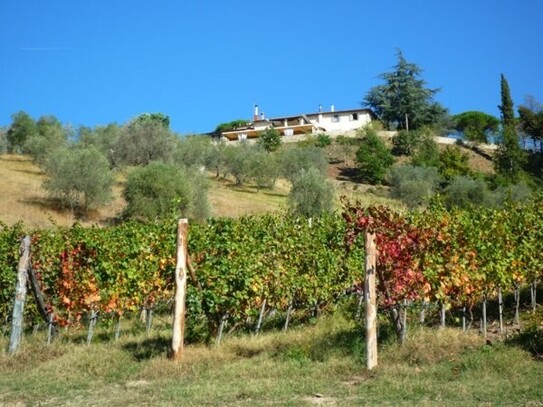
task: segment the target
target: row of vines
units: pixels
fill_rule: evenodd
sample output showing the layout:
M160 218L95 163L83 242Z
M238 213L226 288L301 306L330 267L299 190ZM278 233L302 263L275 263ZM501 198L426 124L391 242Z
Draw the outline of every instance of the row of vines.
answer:
M257 316L264 304L267 310L295 309L301 312L320 312L334 305L341 296L360 279L360 265L364 262L362 249L346 252L344 245L344 222L339 216L331 215L311 221L274 216L248 217L237 219L211 219L205 224L191 224L189 228L189 252L191 265L195 270L187 288L187 331L205 321L207 335L215 335L223 321L234 324ZM85 316L98 314L101 319L115 319L126 313L167 303L173 296L177 221L144 224L132 222L109 228L84 228L78 225L68 228L57 227L32 233L32 266L40 283L50 313L54 314L54 322L61 326L78 325ZM2 226L0 233L0 278L2 282L0 315L5 322L10 317L17 260L18 241L23 234L23 228L20 224L12 227ZM39 317L36 306L31 303L26 306L28 322Z
M379 257L377 269L380 307L393 310L408 302L439 303L445 308L462 307L471 310L484 299L493 297L503 290L518 292L523 285L535 285L543 271L543 198L538 198L526 203L511 203L501 209L448 210L437 203L425 211L401 214L383 207L364 207L355 203L346 203L342 215L329 215L310 221L273 215L235 219L212 219L204 224L191 224L189 230L189 255L194 272L188 286L187 303L188 332L204 320L208 335L216 334L224 320L233 323L257 318L262 309L286 310L291 309L314 314L333 308L344 295L363 283L364 232L375 232ZM58 227L32 232L32 263L55 323L61 326L77 325L86 314L97 313L102 318L120 318L124 313L165 303L173 297L177 221L144 224L131 222L108 228ZM0 316L5 325L10 318L19 241L25 230L22 224L11 226L0 224ZM36 307L29 299L25 317L28 322L38 318Z

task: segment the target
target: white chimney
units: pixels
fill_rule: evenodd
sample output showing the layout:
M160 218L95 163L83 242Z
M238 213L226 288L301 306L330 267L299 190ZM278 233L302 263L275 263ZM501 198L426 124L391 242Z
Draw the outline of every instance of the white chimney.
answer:
M335 111L335 106L332 104L330 108L330 111L333 112Z
M258 111L259 109L257 104L254 105L254 110L253 121L257 121L259 118L259 113Z
M319 111L318 109L319 113L322 113L323 109L322 110L322 106L323 105L319 104Z

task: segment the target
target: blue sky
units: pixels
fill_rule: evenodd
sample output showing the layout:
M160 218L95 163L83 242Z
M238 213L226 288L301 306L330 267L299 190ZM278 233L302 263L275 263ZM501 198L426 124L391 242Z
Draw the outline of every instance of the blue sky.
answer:
M218 123L251 116L254 102L269 116L314 112L321 103L326 110L334 103L336 110L357 108L370 87L382 83L376 76L390 70L396 62L396 50L401 49L406 59L419 65L429 87L442 89L436 98L453 113L479 110L498 116L500 73L506 74L516 107L530 94L543 103L543 0L484 0L338 1L302 0L252 1L94 0L90 1L46 0L0 0L0 126L9 125L13 113L23 110L37 119L41 115L54 115L65 124L92 126L125 122L143 112L161 112L170 116L173 130L182 133L211 131Z

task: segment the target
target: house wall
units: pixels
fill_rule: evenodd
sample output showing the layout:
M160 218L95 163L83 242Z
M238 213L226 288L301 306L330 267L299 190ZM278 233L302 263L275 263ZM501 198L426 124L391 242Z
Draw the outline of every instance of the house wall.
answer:
M371 123L371 115L366 111L359 111L343 112L339 111L337 112L324 112L320 114L310 115L309 118L315 125L325 128L327 133L337 134L357 129ZM358 115L357 120L354 120L353 113Z

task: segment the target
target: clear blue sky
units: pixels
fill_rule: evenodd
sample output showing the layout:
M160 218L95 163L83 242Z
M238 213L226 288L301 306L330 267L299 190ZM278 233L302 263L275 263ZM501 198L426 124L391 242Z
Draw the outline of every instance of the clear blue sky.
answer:
M460 0L364 1L360 0L188 1L94 0L90 1L46 0L0 0L0 126L10 125L12 113L23 110L35 117L52 114L64 123L92 126L114 122L123 123L143 112L161 112L170 116L172 129L181 133L211 131L218 123L251 116L253 103L257 103L267 116L313 112L321 103L326 110L333 103L337 109L357 108L368 90L379 83L378 74L391 70L396 61L396 50L401 49L406 59L419 65L428 86L442 89L436 98L453 113L479 110L498 116L500 72L506 74L516 107L530 94L543 103L543 0Z

